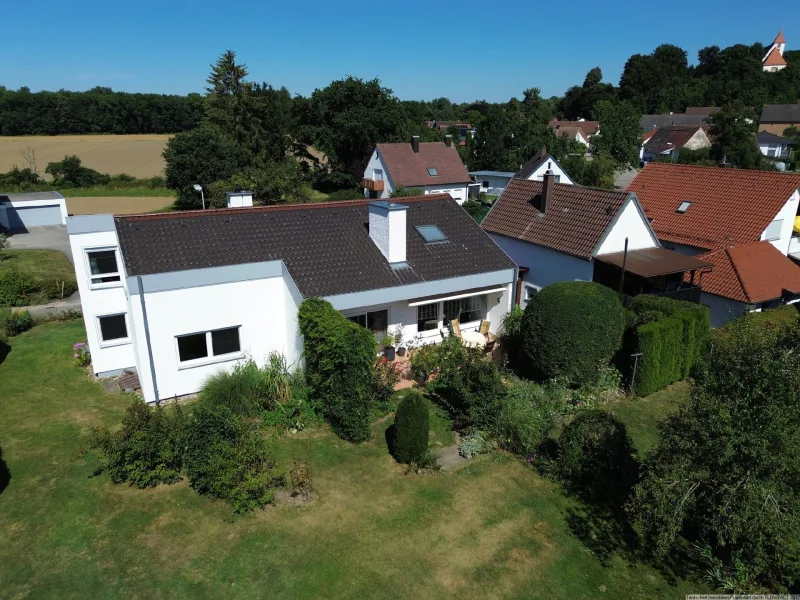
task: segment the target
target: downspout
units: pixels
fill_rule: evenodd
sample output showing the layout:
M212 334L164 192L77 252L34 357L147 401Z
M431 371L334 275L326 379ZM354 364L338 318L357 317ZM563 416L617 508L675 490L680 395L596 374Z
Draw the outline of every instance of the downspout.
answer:
M137 276L138 287L139 289L141 309L143 318L145 337L151 375L155 399L156 404L160 401L155 370L150 337L149 327L143 289L142 278L141 276Z
M520 306L521 296L521 281L519 278L519 267L515 265L514 270L514 283L512 286L512 308L515 306Z

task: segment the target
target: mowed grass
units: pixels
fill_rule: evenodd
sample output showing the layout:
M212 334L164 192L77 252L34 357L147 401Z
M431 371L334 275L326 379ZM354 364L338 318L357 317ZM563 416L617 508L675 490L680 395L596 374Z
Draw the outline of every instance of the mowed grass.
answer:
M651 450L656 446L658 439L658 423L666 418L670 414L677 411L678 406L688 398L690 391L690 385L686 382L678 382L665 389L644 398L625 399L609 406L609 410L613 412L626 424L628 431L641 458L643 454Z
M72 344L85 336L81 322L45 324L12 340L11 352L0 366L0 444L11 474L10 485L0 495L0 596L12 598L258 598L677 598L701 587L678 580L671 583L655 568L617 556L601 562L570 531L568 521L577 504L521 461L499 453L481 456L458 470L423 476L409 475L387 454L383 435L392 418L375 422L373 441L354 446L319 428L275 441L275 452L287 468L295 460L308 461L317 501L303 508L281 506L234 519L225 504L197 496L185 482L144 491L111 483L106 476L92 476L96 459L79 454L93 426L119 424L129 397L105 394L101 385L72 364ZM438 421L436 436L445 435L447 426Z
M48 163L62 160L65 155L78 155L83 165L101 172L114 174L125 173L140 178L163 175L165 164L162 154L170 135L153 134L149 135L104 135L22 136L0 136L0 172L7 172L15 165L23 168L29 166L22 156L29 148L35 153L38 173L43 174Z

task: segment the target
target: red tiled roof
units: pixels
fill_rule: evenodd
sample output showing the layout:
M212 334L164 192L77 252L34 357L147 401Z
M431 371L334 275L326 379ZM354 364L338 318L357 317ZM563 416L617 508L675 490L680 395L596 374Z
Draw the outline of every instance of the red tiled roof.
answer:
M625 192L563 184L553 184L553 196L546 207L546 211L543 215L531 200L541 195L543 182L539 181L513 178L502 195L495 203L482 224L483 229L488 232L549 248L586 259L591 258L593 251L616 214L630 195Z
M728 247L696 256L714 264L713 272L703 274L701 282L704 292L751 304L759 303L779 298L787 291L800 294L800 268L767 240L741 246Z
M783 34L783 31L781 30L776 38L773 43L774 44L786 43L786 41Z
M768 66L784 66L788 64L781 54L777 47L773 47L765 58L763 65Z
M713 249L736 244L746 244L759 241L763 232L800 185L800 175L763 171L694 166L652 162L647 164L627 189L637 195L659 239L707 249ZM686 212L678 214L677 209L684 200L692 203Z
M419 144L419 152L415 153L410 143L382 143L377 145L378 151L385 165L392 183L393 187L464 183L470 183L471 179L455 147L449 147L443 142L428 142ZM435 168L439 175L433 176L428 174L428 168Z
M598 121L573 121L552 119L548 124L554 130L562 129L565 127L579 127L584 133L585 137L596 134L600 125Z
M642 139L644 143L648 141L658 130L659 129L652 129L644 134Z

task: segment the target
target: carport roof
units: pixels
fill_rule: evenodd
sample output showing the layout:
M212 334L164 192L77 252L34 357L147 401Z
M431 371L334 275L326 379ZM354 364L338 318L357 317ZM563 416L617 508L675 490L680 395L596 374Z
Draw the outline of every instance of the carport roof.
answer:
M10 193L0 193L0 203L11 203L46 200L60 200L64 198L59 192L53 191L47 192Z

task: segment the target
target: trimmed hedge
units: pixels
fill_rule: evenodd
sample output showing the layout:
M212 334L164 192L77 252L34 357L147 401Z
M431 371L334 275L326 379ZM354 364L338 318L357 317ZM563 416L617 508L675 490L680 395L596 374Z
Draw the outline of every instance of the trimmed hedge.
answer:
M708 308L702 305L655 296L642 295L632 299L627 307L639 318L634 330L634 352L640 353L633 389L638 396L646 396L689 376L694 366L700 362L706 354L711 334Z
M600 367L607 365L621 345L626 322L624 309L616 293L607 287L591 282L561 282L543 288L527 305L522 321L523 348L532 366L543 379L564 376L576 384L592 381Z
M428 449L429 431L429 410L427 400L418 392L410 391L401 401L396 411L394 425L394 451L396 459L400 462L405 463L419 462L425 455Z
M327 418L338 435L344 439L354 442L362 442L370 437L370 413L374 403L375 379L375 363L377 352L377 344L372 333L347 319L328 302L319 298L309 298L301 304L298 315L300 331L304 339L304 353L310 398Z

